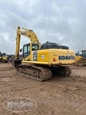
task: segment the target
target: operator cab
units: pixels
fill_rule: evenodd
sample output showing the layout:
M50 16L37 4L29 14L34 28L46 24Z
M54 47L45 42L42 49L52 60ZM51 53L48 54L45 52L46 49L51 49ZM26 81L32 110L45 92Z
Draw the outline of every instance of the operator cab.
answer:
M31 50L32 51L39 50L39 45L35 43L27 43L29 44L25 44L23 47L23 57L25 58L30 55Z
M6 56L6 53L2 53L2 56Z
M27 56L29 56L31 51L36 51L40 49L40 50L43 50L43 49L51 49L52 48L52 49L66 49L66 50L70 48L68 46L63 46L64 45L56 44L56 43L49 42L47 41L47 42L41 45L41 47L39 46L39 44L36 44L36 43L28 43L28 44L26 44L23 46L23 56L25 59ZM40 48L39 47L40 47Z
M85 58L86 58L86 50L82 50L82 57Z
M6 53L1 53L0 51L0 56L6 56Z

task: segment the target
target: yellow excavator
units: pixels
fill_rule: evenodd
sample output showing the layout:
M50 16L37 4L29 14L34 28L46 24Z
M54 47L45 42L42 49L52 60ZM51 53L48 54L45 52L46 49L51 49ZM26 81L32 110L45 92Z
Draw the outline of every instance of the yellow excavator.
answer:
M7 57L6 53L1 53L0 51L0 62L3 63L7 63L8 61L8 55Z
M86 50L81 50L82 54L79 53L79 50L76 54L75 59L76 62L75 65L78 66L82 67L82 66L86 65Z
M18 27L17 29L16 42L16 47L15 58L13 62L13 65L16 69L19 74L30 77L30 78L35 79L40 81L44 81L50 79L53 75L54 74L58 74L64 76L69 76L71 74L71 70L69 66L67 66L75 63L75 53L74 51L69 49L67 46L63 46L55 43L49 42L43 43L45 44L40 44L38 38L33 30L30 30ZM23 45L22 53L23 57L21 61L19 58L19 52L21 51L20 47L20 43L21 35L22 35L30 39L30 43Z

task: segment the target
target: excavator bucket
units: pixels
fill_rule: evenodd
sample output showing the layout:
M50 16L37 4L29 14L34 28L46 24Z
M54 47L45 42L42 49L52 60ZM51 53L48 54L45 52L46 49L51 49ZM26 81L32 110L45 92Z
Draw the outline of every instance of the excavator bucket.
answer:
M20 63L21 65L21 60L13 60L12 65L15 69Z

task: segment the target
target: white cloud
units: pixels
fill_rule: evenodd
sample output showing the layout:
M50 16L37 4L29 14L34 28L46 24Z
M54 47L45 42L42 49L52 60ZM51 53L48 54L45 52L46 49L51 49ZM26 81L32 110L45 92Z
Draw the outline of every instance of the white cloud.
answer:
M34 30L38 37L40 42L43 42L41 43L48 41L56 42L62 44L68 45L71 48L75 50L79 50L84 49L86 48L86 41L85 43L86 36L85 32L86 28L86 14L85 16L86 10L86 1L84 0L83 1L73 0L67 1L69 0L60 0L62 1L56 0L18 0L0 0L0 50L10 53L15 53L15 44L16 32L17 26L18 26ZM26 42L28 42L28 39L23 37L22 36L21 46ZM81 42L84 41L84 43Z
M2 40L5 39L5 40L10 42L9 37L9 33L1 33L2 39Z

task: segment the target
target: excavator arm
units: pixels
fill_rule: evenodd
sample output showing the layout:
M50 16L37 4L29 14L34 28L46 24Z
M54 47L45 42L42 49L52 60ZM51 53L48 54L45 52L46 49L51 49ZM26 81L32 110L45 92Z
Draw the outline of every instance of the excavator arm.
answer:
M22 35L28 38L29 38L31 43L35 43L40 44L38 39L36 35L33 30L29 30L24 28L23 27L21 31L20 27L17 28L16 39L16 48L15 59L19 59L20 46L20 42L21 36Z

